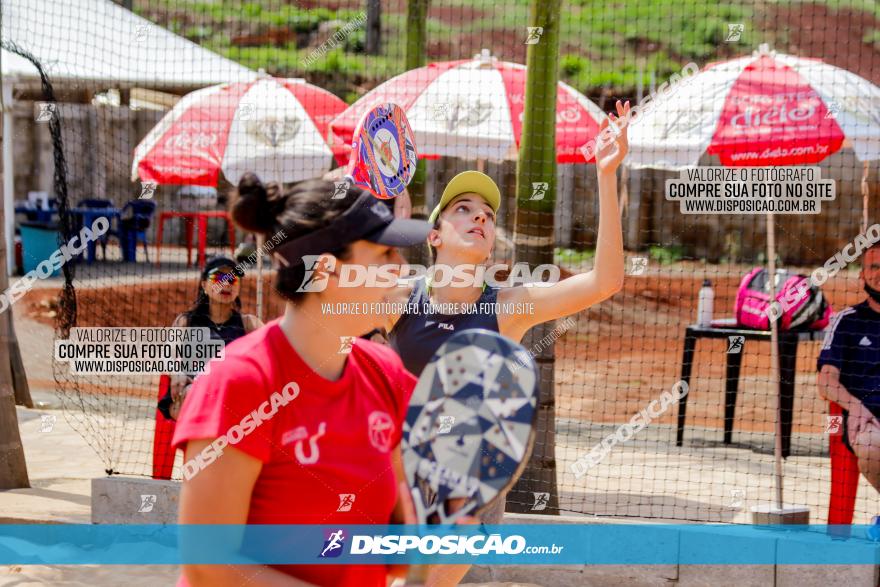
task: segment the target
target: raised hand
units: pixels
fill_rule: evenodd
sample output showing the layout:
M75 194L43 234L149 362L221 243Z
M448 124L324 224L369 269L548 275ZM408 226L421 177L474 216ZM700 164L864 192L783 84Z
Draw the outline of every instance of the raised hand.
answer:
M618 100L616 104L617 114L611 114L601 123L598 136L602 136L609 127L613 138L609 141L604 141L598 148L595 155L597 168L597 172L601 174L615 172L628 152L628 143L627 128L630 117L631 108L628 100L625 104Z

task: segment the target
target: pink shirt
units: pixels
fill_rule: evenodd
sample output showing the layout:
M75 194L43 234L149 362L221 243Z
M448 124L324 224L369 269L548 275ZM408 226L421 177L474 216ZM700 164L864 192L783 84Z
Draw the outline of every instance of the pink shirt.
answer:
M229 431L234 425L249 432L233 446L264 463L251 495L247 524L388 524L398 494L391 458L392 451L399 443L407 405L417 379L405 370L399 357L388 347L356 338L339 381L327 381L305 364L287 340L276 320L227 346L223 361L211 361L210 372L196 379L184 403L175 430L173 446L183 449L188 440L217 438L225 433L230 440L242 435ZM386 585L384 565L288 565L274 567L288 574L319 585ZM188 586L182 576L177 586ZM321 544L315 546L317 559ZM241 421L250 415L250 424Z

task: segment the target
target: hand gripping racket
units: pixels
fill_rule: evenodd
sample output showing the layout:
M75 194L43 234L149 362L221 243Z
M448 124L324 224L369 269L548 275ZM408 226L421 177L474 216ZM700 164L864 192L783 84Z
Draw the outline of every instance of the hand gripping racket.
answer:
M464 515L478 515L490 506L500 493L512 487L528 461L534 440L538 390L537 370L531 357L522 346L490 330L472 329L457 333L440 347L424 370L413 392L405 420L401 446L405 470L419 523L452 523ZM454 511L448 511L450 499L463 504Z
M355 185L369 191L381 199L391 199L400 194L410 182L415 172L418 159L413 132L402 109L394 103L385 103L375 107L364 114L355 129L352 142L352 154L345 173L345 180L350 185Z

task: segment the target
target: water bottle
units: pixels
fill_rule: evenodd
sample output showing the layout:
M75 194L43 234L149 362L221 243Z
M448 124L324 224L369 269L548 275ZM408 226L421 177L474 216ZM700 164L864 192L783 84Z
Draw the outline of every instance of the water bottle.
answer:
M697 322L699 326L707 327L711 326L713 313L714 297L714 292L709 279L705 279L699 292L698 299L698 315Z

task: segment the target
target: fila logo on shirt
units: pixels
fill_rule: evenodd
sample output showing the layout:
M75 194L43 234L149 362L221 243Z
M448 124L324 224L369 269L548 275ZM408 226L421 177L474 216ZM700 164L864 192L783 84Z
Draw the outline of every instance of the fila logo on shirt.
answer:
M871 346L872 344L871 340L866 336L863 336L859 343L860 346Z
M449 323L430 321L426 321L425 326L430 326L436 323L438 328L450 331L454 331L454 325Z
M392 447L392 437L395 430L395 425L393 420L387 412L381 411L373 411L368 418L368 431L369 439L373 447L383 453L388 453Z
M306 426L299 426L284 433L281 440L283 447L295 442L294 451L297 460L300 464L307 465L316 463L320 457L320 453L318 441L326 432L326 422L321 422L316 433L310 435ZM304 442L308 440L308 454L306 454Z

